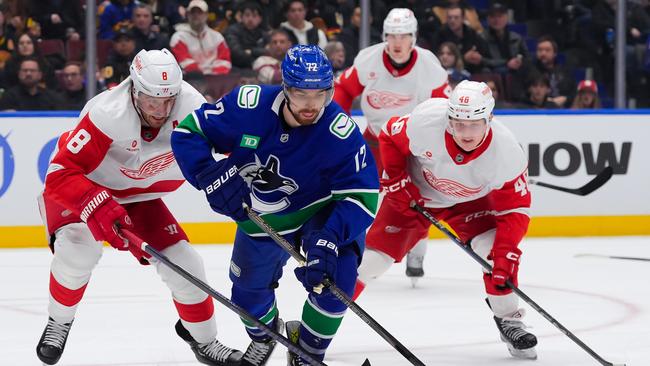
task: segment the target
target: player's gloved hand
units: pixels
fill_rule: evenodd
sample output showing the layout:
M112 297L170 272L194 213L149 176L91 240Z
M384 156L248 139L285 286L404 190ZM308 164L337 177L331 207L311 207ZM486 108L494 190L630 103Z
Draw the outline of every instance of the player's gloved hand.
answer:
M128 249L140 264L144 265L148 265L150 264L149 260L152 256L140 248L143 244L143 240L133 233L127 230L120 230L119 233L122 239L128 242Z
M96 240L101 241L107 241L110 245L119 250L127 250L128 246L123 239L118 236L118 226L121 228L133 228L132 222L127 212L121 205L117 203L107 191L103 189L98 189L87 195L80 207L81 209L80 217L87 225Z
M517 248L493 248L488 258L493 260L492 281L495 286L502 289L506 288L506 281L511 279L516 272L517 271L520 260L521 251Z
M229 162L228 159L223 159L209 167L200 173L196 177L200 187L204 191L212 209L216 212L230 217L236 221L247 221L248 217L242 206L243 201L249 206L251 206L250 190L242 177L238 174L238 170L237 166Z
M393 178L387 179L380 179L380 183L382 191L385 195L384 200L399 212L406 216L417 216L417 212L410 208L410 203L413 201L420 205L424 205L424 200L420 194L419 189L415 186L406 172L403 173Z
M336 283L336 277L338 253L338 247L335 237L326 230L308 232L302 239L302 247L306 254L307 262L305 266L296 268L294 271L297 277L308 291L313 292L320 286L325 278L327 278Z

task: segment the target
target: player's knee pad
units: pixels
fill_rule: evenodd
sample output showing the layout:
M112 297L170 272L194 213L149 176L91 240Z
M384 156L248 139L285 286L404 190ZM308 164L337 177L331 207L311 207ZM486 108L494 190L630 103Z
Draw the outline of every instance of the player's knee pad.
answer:
M92 234L84 222L65 225L56 231L54 245L55 249L51 269L58 282L62 285L68 288L75 289L87 283L92 271L97 264L102 255L103 249L102 243L95 240Z
M496 229L491 229L474 237L471 241L471 246L472 250L491 265L494 264L489 260L487 258L491 251L494 244L495 237L496 233Z
M365 284L369 281L381 275L387 271L394 262L394 259L388 255L382 252L371 249L368 249L364 252L361 264L358 269L358 279Z
M178 274L166 265L158 261L154 261L157 272L172 292L174 298L180 302L189 304L196 303L205 299L207 295L200 289ZM179 266L200 280L206 282L206 278L203 261L199 254L196 251L187 241L183 240L161 251L170 261Z

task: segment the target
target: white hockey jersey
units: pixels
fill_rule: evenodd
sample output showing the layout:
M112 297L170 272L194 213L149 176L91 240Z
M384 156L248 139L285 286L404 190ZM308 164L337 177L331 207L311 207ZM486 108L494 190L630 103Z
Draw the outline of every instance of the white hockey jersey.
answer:
M447 99L433 98L417 106L410 115L391 119L384 127L380 135L380 146L386 174L391 178L399 176L406 170L425 200L425 207L438 208L449 207L459 203L471 201L497 192L501 193L494 207L499 213L517 212L527 215L530 204L530 195L526 184L527 159L523 150L511 132L496 119L492 120L491 127L485 140L477 149L469 153L462 150L456 145L451 134L447 132L448 120L447 114L448 104Z
M385 50L387 44L383 42L361 50L354 60L354 65L344 71L335 82L335 91L334 100L338 103L349 113L352 102L357 96L361 95L361 108L368 122L369 129L374 135L378 135L381 128L391 117L404 115L411 112L418 104L432 97L448 97L450 90L447 82L448 75L434 54L427 50L416 46L408 65L402 69L395 69L390 62L389 57Z
M125 203L150 200L155 199L175 190L183 184L184 179L172 152L170 142L172 129L184 118L205 102L205 98L185 81L172 109L168 122L159 129L149 129L141 126L140 118L135 108L131 93L131 80L128 78L119 85L98 95L89 101L81 112L79 122L74 130L66 133L60 138L57 151L48 169L44 195L46 199L51 199L78 214L75 210L86 195L101 187L106 188L119 203Z

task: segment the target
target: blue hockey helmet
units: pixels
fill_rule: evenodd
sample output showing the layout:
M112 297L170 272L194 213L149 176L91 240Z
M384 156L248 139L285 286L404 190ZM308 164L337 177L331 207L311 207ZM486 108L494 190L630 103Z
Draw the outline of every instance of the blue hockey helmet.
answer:
M292 87L302 89L332 89L334 78L332 65L323 51L316 45L297 45L292 47L288 50L282 63L282 69L283 83L285 87Z

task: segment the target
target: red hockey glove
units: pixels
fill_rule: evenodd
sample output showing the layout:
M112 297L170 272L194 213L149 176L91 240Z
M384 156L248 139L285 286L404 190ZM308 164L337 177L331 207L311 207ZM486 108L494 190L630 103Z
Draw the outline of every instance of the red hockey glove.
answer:
M117 226L128 229L133 227L131 220L124 208L115 201L107 191L98 189L87 196L81 206L80 218L87 223L88 227L96 240L101 241L106 241L115 248L121 250L128 250L128 245L118 235L117 230Z
M399 212L406 216L417 216L417 212L410 208L410 202L415 201L418 205L423 205L424 201L418 189L412 182L406 172L403 172L400 176L389 179L380 179L381 188L385 195L384 200Z
M511 280L512 276L516 273L520 260L521 251L517 248L511 248L507 249L493 249L487 259L493 260L493 269L491 278L494 285L499 288L506 288L506 280Z

